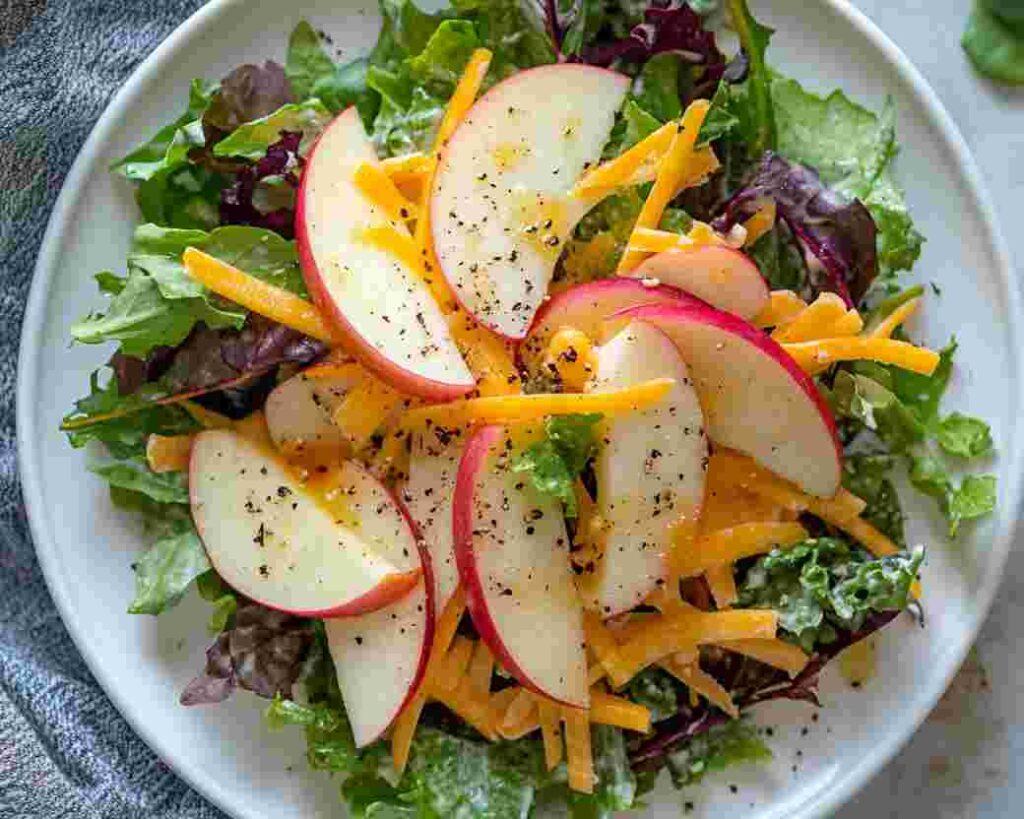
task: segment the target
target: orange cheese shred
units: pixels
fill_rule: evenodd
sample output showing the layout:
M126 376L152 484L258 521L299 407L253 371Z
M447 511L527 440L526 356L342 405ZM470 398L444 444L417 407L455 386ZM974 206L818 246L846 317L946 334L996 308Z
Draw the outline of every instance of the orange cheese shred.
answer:
M419 206L405 197L378 162L365 162L356 168L353 179L355 185L365 198L382 209L389 218L397 222L405 222L413 220L418 216Z
M739 711L727 690L722 687L715 678L703 671L697 664L683 665L673 660L667 660L658 665L689 687L692 692L702 696L733 718L739 718Z
M671 143L658 165L657 177L636 221L634 231L638 228L657 228L668 204L678 193L686 172L687 160L692 156L698 133L710 106L708 100L696 100L687 108L679 122ZM642 253L627 250L620 261L618 272L623 273L633 269L642 257Z
M632 180L641 167L653 157L660 157L671 145L679 124L671 120L635 145L618 156L591 169L577 182L573 194L577 196L633 184Z
M252 311L313 338L330 343L335 342L335 335L332 328L313 304L283 289L267 283L193 247L188 247L183 254L183 263L190 276L215 293Z
M435 147L439 149L448 141L476 100L490 66L494 54L487 49L479 48L474 51L465 67L454 92L448 104L435 140Z
M591 741L591 734L587 711L565 707L561 707L562 717L565 723L565 740L569 787L576 792L593 793L595 780Z
M455 691L468 666L474 650L474 644L472 640L461 635L457 635L448 652L443 669L436 676L432 681L431 693Z
M783 522L761 522L742 524L702 535L691 543L688 549L673 549L673 558L679 562L677 569L680 577L694 576L711 567L731 564L737 560L765 553L777 546L787 546L806 539L809 533L798 523Z
M418 428L430 422L444 423L448 425L463 423L511 423L537 421L551 415L586 413L619 414L639 411L660 400L674 385L674 379L660 377L615 391L582 394L574 393L491 396L417 408L404 413L402 424L408 428Z
M726 241L709 227L698 222L699 227L692 228L687 234L674 233L657 229L645 228L639 228L635 229L629 240L629 249L640 253L683 252L705 245L725 245Z
M733 567L728 564L721 564L708 567L704 573L717 609L723 610L731 607L738 597L738 592L735 581Z
M146 444L146 458L150 469L156 473L167 473L187 470L194 436L190 435L166 436L153 434L148 437Z
M598 688L593 688L590 693L590 703L589 718L591 723L608 725L642 733L647 733L651 727L651 715L649 709L623 697L614 696Z
M368 374L364 374L363 379L350 390L332 415L332 422L341 429L357 449L369 443L372 435L384 425L388 417L403 404L403 397L387 385Z
M546 766L548 770L553 770L563 759L563 748L562 733L559 715L559 707L551 701L538 695L536 700L544 750Z
M777 208L775 203L772 199L759 208L743 225L745 230L744 245L749 247L753 245L774 227L777 216Z
M923 375L932 375L939 362L939 355L933 351L904 342L887 339L868 337L847 337L843 338L830 338L808 342L782 344L785 350L805 372L813 375L822 371L832 364L843 361L870 360L899 367Z
M891 338L894 331L916 313L922 302L921 296L909 300L901 305L869 332L867 333L868 337L886 339Z
M444 663L445 656L454 638L458 627L466 608L465 595L463 590L460 586L448 602L436 623L425 679L417 693L398 716L392 728L391 739L392 760L397 771L401 774L407 764L413 738L426 700L427 692L437 678Z
M777 328L772 334L772 338L780 343L810 341L828 337L834 324L847 314L847 307L842 298L833 293L823 293L783 327Z
M584 630L587 644L615 687L621 687L629 681L630 676L620 660L616 639L604 624L596 613L592 611L585 611L584 616Z
M501 737L508 740L518 739L540 728L539 714L537 697L532 692L520 687L511 687L498 694L510 692L509 703L496 723L498 732Z
M770 293L769 303L751 322L760 328L779 327L787 325L809 306L802 299L790 290L775 290Z
M779 639L762 639L754 639L719 641L716 645L739 654L750 657L771 666L787 672L791 677L795 676L803 670L809 659L808 655L797 646Z

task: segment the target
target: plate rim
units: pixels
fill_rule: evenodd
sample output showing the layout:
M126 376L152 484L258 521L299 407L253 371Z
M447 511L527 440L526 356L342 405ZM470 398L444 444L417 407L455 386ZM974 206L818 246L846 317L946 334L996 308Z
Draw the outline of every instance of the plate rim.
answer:
M133 701L109 682L101 658L93 653L85 629L72 616L59 570L48 518L42 499L41 475L32 457L37 425L34 418L34 384L45 312L68 220L83 195L83 185L117 124L141 96L143 88L194 38L223 14L245 0L212 0L191 14L136 67L108 103L81 148L63 184L47 224L34 268L20 334L16 386L16 423L19 478L33 545L48 589L64 625L90 672L132 730L192 788L234 818L247 815L233 803L230 792L188 759L172 756L157 733L149 729ZM1021 421L1017 412L1006 447L1009 504L999 516L991 566L983 581L968 636L953 652L949 669L931 678L903 730L889 733L876 747L824 792L810 793L800 804L787 806L807 817L826 817L852 798L910 741L957 673L991 610L1018 527L1017 513L1021 506L1024 449L1021 445ZM1010 301L1008 311L1011 316L1021 315L1022 283L1014 273L1009 250L989 191L962 133L932 87L904 53L874 22L847 0L820 0L875 47L936 125L945 148L950 150L983 222L986 242L993 255L1003 287ZM1013 395L1017 409L1024 405L1024 380L1018 358L1014 363L1017 387ZM1024 326L1011 320L1009 329L1014 350L1024 349Z

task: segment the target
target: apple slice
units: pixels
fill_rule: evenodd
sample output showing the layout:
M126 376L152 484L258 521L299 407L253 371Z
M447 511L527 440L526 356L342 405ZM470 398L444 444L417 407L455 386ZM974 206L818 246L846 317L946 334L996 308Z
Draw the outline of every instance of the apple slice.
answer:
M377 518L373 500L381 488L372 477L354 465L341 471L335 490L346 502L345 519L339 521L337 512L301 486L293 472L267 448L229 430L207 430L195 436L188 470L192 516L212 564L224 581L244 595L268 607L307 617L354 615L382 608L408 593L419 579L419 573L386 558L384 548L394 539L408 538L408 524L396 527Z
M585 169L599 160L631 81L622 74L581 64L557 64L522 71L496 85L476 103L441 152L430 205L433 240L443 272L463 306L482 324L511 339L522 339L546 293L559 255L577 222L598 200L573 198L570 193Z
M352 354L386 383L400 391L435 401L451 400L471 390L476 384L449 332L446 320L421 277L397 256L363 241L360 234L368 228L387 226L406 233L405 225L390 220L382 209L362 195L353 182L354 173L361 163L378 161L354 107L339 115L320 136L308 159L298 195L295 223L297 248L306 284L317 305L338 328Z
M597 512L605 523L596 563L576 579L584 605L608 618L635 607L664 582L668 572L667 556L671 548L672 526L682 518L696 521L703 499L708 450L702 411L687 368L671 340L653 325L633 321L598 350L598 369L591 391L610 391L655 378L672 377L677 383L665 398L648 409L604 422L595 468L597 483Z
M453 497L466 434L464 429L445 429L435 426L430 431L412 436L408 476L402 495L409 512L419 529L423 540L430 554L436 586L437 609L442 612L458 587L459 579L455 556L452 528Z
M396 717L417 692L424 679L435 623L435 582L430 555L416 536L400 503L360 467L355 467L365 474L361 483L375 488L364 500L371 504L374 519L367 523L374 533L385 534L399 532L398 536L386 537L381 550L383 555L406 571L422 570L419 580L410 593L385 608L355 617L336 618L325 620L327 638L346 712L358 747L363 747L380 739Z
M528 430L490 426L480 429L466 444L459 470L454 497L453 522L456 561L475 628L504 668L531 690L568 705L586 708L589 701L582 610L569 567L568 538L558 501L534 492L525 476L514 472L512 466L516 453L531 434Z
M519 350L520 361L528 371L536 373L553 335L561 328L570 327L581 331L596 342L600 342L606 318L627 308L643 304L699 304L695 298L675 288L630 278L608 278L582 284L561 292L550 299L539 310L527 336Z
M707 306L647 305L626 309L614 316L616 322L644 321L657 327L673 341L690 370L700 399L712 441L747 453L769 469L815 496L830 497L840 488L842 451L831 411L813 382L781 347L766 334L733 315Z
M289 455L345 452L348 442L342 430L332 420L332 414L343 402L348 393L359 381L359 372L353 368L326 364L312 367L282 382L268 396L264 408L269 434L278 448Z
M699 298L717 308L749 320L766 308L770 296L768 287L756 264L746 255L738 250L718 245L700 245L689 249L667 251L650 256L627 274L632 277L654 279L663 284L678 288Z

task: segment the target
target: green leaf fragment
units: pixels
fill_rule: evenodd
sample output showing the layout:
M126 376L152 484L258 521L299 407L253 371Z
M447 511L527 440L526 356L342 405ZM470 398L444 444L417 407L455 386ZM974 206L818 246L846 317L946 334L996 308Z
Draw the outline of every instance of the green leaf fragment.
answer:
M991 79L1012 84L1024 84L1024 26L1021 22L1019 5L1007 1L997 4L975 0L961 44L976 69L985 76ZM1009 17L1004 6L1012 8L1017 17Z
M955 412L942 420L935 429L935 440L944 451L951 455L967 459L978 457L990 453L994 448L989 425L980 419Z

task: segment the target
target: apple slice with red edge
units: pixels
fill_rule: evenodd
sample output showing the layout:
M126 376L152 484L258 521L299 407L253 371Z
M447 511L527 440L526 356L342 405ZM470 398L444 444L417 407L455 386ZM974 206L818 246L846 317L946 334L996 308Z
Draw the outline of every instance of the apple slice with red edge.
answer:
M548 289L556 263L576 223L598 200L569 196L577 181L588 167L599 160L631 82L627 75L587 65L562 63L521 71L497 84L477 101L441 151L430 204L433 240L439 262L460 303L482 324L511 340L523 338Z
M526 338L519 348L520 361L527 370L536 374L551 339L558 330L569 327L582 331L596 343L600 342L605 320L611 315L627 308L643 304L700 304L698 299L673 287L648 283L632 278L606 278L578 285L553 296L539 310Z
M289 456L301 456L345 452L348 442L343 432L332 420L332 412L340 407L348 393L359 381L358 371L345 372L344 368L329 364L312 366L282 382L268 395L264 408L269 433L275 445Z
M298 194L295 221L297 249L306 285L319 308L338 329L348 351L386 383L400 391L429 400L447 401L473 390L475 382L452 337L445 318L422 278L398 257L365 241L360 234L369 228L390 226L407 235L407 226L392 220L357 189L353 177L359 165L378 161L355 108L350 108L331 121L309 154Z
M597 492L596 509L604 523L596 561L576 577L583 604L607 619L635 607L667 579L674 524L681 519L696 521L703 501L709 450L701 407L688 370L673 342L655 326L634 320L597 350L597 372L589 391L598 392L620 389L654 378L673 378L676 383L663 399L645 410L602 421L595 465Z
M612 321L616 327L638 320L654 325L672 340L690 370L707 422L708 435L714 443L741 450L778 475L816 496L832 497L840 487L842 468L842 448L830 408L814 383L776 341L738 317L706 305L685 307L661 304L633 307L615 314Z
M410 593L385 608L354 617L333 618L325 621L326 634L346 712L357 747L364 747L380 739L423 683L433 637L436 613L436 585L430 556L400 502L367 474L365 482L375 487L373 493L359 502L371 503L373 532L388 536L381 546L384 556L407 571L421 570L420 579Z
M489 426L479 429L466 444L460 465L454 497L453 522L456 561L474 626L502 666L529 689L569 706L585 708L589 702L582 609L569 566L568 539L561 507L556 499L536 492L525 475L513 472L513 461L530 434L529 430Z
M459 585L452 529L452 511L456 482L467 431L462 428L447 429L434 425L430 430L412 435L408 477L402 492L402 497L411 516L417 525L431 557L437 589L437 609L442 612Z
M746 320L752 319L768 305L770 294L768 286L754 261L737 249L719 245L700 245L691 248L658 253L649 257L628 273L629 277L653 279L691 294L721 310L732 313Z
M336 513L304 488L293 471L269 448L229 430L206 430L195 437L190 458L189 481L192 516L213 567L228 585L253 600L274 609L306 617L349 616L379 609L410 593L421 573L387 559L385 548L391 539L408 538L408 524L389 528L376 520L372 499L382 488L367 472L353 465L343 471L335 488L347 498L346 520L338 520Z

